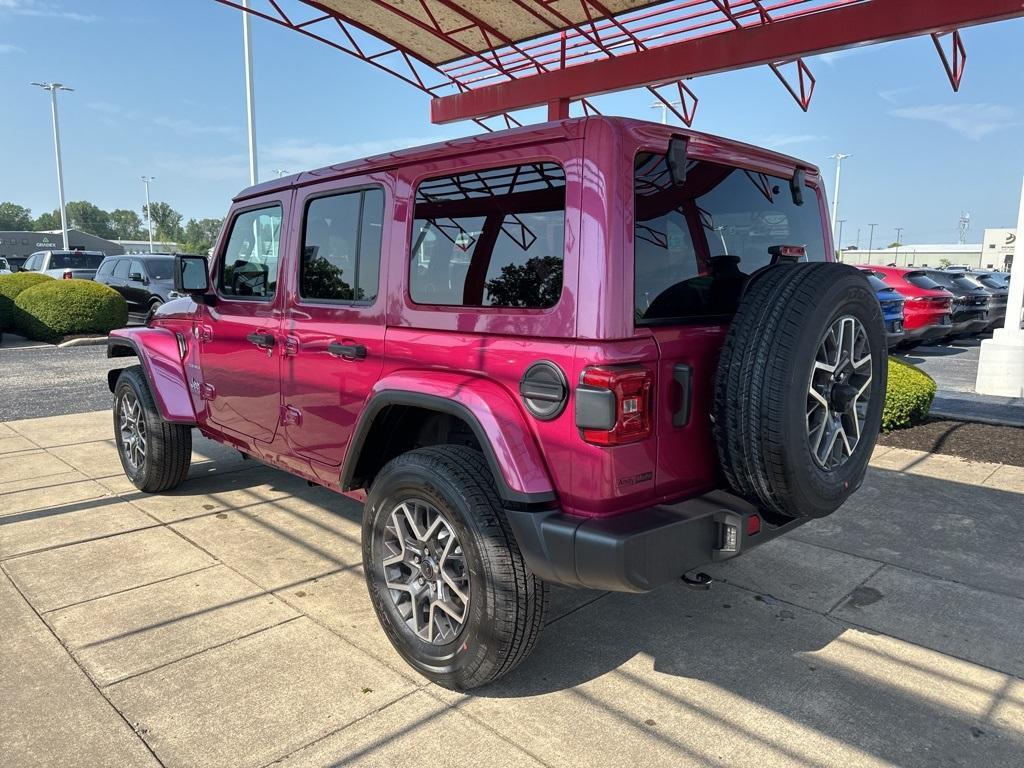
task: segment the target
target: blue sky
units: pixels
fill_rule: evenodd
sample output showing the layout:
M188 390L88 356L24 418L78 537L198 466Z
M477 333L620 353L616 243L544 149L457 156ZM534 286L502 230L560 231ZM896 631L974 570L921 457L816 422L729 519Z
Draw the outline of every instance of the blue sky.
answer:
M222 216L232 195L248 184L240 21L238 12L209 0L0 0L0 200L14 200L37 213L57 207L48 95L28 85L31 80L58 80L77 89L60 97L67 199L88 199L107 209L142 207L142 173L158 177L151 192L189 217ZM965 30L968 67L960 94L953 94L930 39L921 38L810 59L818 84L810 112L804 115L767 67L693 80L700 102L695 128L775 148L822 166L831 192L833 152L853 153L844 165L840 218L846 219L843 244L854 244L858 228L866 248L869 222L877 223L875 243L887 244L901 225L904 243L954 242L961 210L972 214L971 241L980 241L984 227L1014 226L1024 161L1024 19ZM386 150L477 132L473 124L431 125L426 96L374 68L290 31L257 19L253 25L258 134L262 178L278 167L292 172ZM659 119L646 92L627 92L593 100L603 113Z

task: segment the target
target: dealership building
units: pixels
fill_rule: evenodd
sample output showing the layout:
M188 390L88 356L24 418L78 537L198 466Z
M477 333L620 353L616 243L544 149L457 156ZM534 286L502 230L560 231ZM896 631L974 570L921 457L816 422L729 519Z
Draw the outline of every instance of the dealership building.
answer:
M35 232L31 231L0 231L0 257L4 257L15 265L19 265L31 254L39 251L63 249L63 239L61 230ZM68 229L68 240L70 248L97 251L101 251L108 255L119 255L125 252L124 248L115 242L74 229Z
M937 268L949 265L961 265L974 269L989 269L1008 272L1014 252L1016 233L1013 229L985 229L984 241L980 244L906 244L893 248L867 250L849 249L842 251L841 260L845 263L856 265L870 264L879 265L893 265L901 267L924 267Z

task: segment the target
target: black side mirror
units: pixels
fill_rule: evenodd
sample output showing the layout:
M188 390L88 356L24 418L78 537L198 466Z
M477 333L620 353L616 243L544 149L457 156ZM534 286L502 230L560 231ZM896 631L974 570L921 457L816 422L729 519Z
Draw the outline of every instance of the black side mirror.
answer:
M144 282L144 276L140 273L131 273L129 277L131 281L140 282Z
M793 203L797 206L802 206L804 203L804 191L806 175L804 169L797 168L793 176L790 181L790 190Z
M682 186L686 181L688 158L688 138L679 134L674 134L670 139L666 158L672 181L675 186Z
M173 283L175 291L190 295L197 301L210 291L209 272L206 256L184 255L174 255Z

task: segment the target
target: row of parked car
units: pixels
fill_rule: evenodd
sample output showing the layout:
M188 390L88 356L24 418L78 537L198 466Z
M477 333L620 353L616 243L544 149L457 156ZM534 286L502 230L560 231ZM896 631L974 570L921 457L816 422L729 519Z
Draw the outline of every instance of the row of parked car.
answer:
M1001 325L1006 317L1009 288L1009 273L977 270L901 268L890 266L864 266L862 270L875 290L883 311L890 348L899 346L906 347L985 332Z
M100 251L71 250L67 251L42 251L34 253L24 262L19 271L43 273L58 279L91 279L109 286L124 296L131 314L148 314L167 301L183 296L174 292L172 278L173 254L165 253L139 254L108 256Z

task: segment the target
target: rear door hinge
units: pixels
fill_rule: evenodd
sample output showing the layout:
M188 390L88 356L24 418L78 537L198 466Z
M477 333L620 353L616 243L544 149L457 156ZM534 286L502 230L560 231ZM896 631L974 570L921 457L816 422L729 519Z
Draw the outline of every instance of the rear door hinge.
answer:
M286 426L293 425L297 426L301 425L301 412L296 407L286 405L281 407L281 411L280 422L281 426Z

